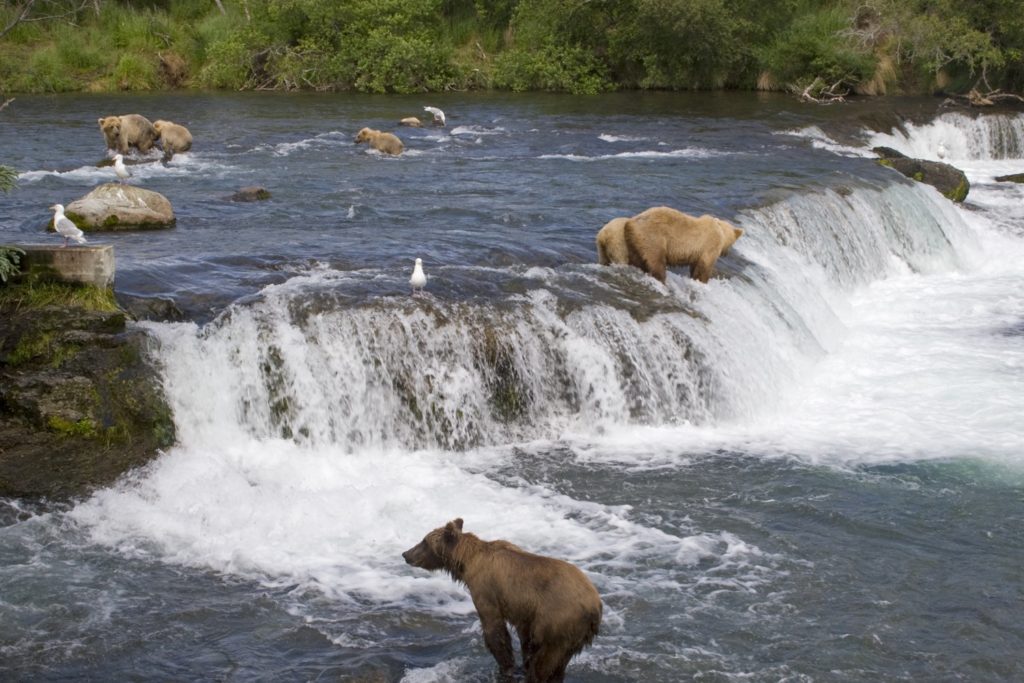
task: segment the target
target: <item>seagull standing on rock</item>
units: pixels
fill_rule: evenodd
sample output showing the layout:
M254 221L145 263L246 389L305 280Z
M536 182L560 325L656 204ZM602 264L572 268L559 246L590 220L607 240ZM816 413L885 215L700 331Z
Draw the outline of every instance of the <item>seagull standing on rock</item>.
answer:
M435 107L429 106L425 106L424 110L432 114L434 118L434 123L445 127L446 119L444 112L440 109Z
M427 279L422 267L422 258L416 258L413 272L409 282L412 288L412 296L417 296L417 290L422 290L426 287Z
M62 248L68 246L69 238L79 244L87 243L82 231L69 219L64 215L64 205L57 204L49 208L54 211L54 219L53 219L55 231L64 238L64 244Z
M126 183L128 178L132 175L123 163L123 157L120 153L114 156L114 169L122 184Z

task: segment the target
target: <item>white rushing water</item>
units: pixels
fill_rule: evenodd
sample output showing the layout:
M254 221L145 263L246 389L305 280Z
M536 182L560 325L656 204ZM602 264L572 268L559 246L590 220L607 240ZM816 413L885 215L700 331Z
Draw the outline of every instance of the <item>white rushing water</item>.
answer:
M736 217L747 232L734 249L746 263L740 274L699 285L676 273L665 288L626 268L533 269L523 274L527 289L494 306L442 301L379 300L356 307L332 305L331 293L355 275L320 270L265 289L261 298L200 329L192 324L152 324L181 442L142 473L76 507L71 514L100 542L121 550L272 583L299 582L337 598L413 604L447 614L472 610L464 592L446 578L411 572L399 555L432 527L462 515L469 530L570 559L598 573L601 591L632 590L639 581L678 588L671 572L639 569L649 564L755 565L764 571L746 574L752 586L773 572L773 560L734 534L697 527L675 536L634 518L627 507L580 500L539 485L508 486L487 475L515 458L509 443L562 444L583 464L616 467L661 467L725 450L761 457L795 457L833 467L940 458L979 458L1011 466L1022 466L1024 394L1024 195L1020 187L992 182L1012 152L1023 171L1020 118L995 124L947 115L931 126L871 141L916 153L931 146L940 130L951 157L962 156L974 182L967 207L955 207L930 188L898 180L886 187L861 186L793 195ZM607 301L565 307L554 292L573 287L606 295L628 290L641 298L643 316ZM979 130L1013 130L991 145ZM627 578L613 566L633 567Z

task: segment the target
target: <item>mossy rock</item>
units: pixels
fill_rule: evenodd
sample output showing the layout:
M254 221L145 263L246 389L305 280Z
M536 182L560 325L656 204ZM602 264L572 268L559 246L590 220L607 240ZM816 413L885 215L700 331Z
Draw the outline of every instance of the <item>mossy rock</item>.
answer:
M15 297L18 286L4 288L0 312L6 323L0 330L0 496L58 499L73 498L110 483L130 469L144 464L175 441L174 423L156 371L147 357L148 337L142 330L130 326L122 310L97 310L107 305L104 297L82 296L81 287L48 285L46 298L31 294ZM66 292L62 301L58 299L58 288Z

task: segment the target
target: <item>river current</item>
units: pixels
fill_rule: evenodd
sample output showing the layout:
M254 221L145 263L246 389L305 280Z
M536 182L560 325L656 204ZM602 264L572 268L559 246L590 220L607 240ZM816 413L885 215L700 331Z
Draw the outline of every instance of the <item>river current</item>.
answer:
M133 183L167 195L178 217L171 230L92 234L89 241L115 245L119 297L173 300L181 321L143 321L177 422L178 442L147 467L73 504L0 500L0 676L6 680L493 681L496 673L465 588L404 564L400 554L434 527L461 516L467 531L573 561L591 576L605 604L601 635L569 665L568 681L1000 681L1024 678L1024 424L1024 187L994 177L1024 171L1024 114L943 111L933 100L889 99L816 107L777 95L701 94L356 96L259 94L18 97L0 116L0 162L19 170L18 189L0 197L0 242L50 242L48 209L112 180L96 118L132 112L188 125L195 148L169 162L132 165ZM593 238L605 221L658 205L725 217L746 231L706 286L675 270L664 285L627 266L598 267ZM966 170L973 187L962 207L878 164L869 149L880 144ZM407 145L401 157L385 157L352 141L362 126L396 131ZM426 104L445 109L446 127L398 128ZM411 297L407 279L418 256L429 278L424 296ZM239 204L228 197L245 185L264 185L269 201Z

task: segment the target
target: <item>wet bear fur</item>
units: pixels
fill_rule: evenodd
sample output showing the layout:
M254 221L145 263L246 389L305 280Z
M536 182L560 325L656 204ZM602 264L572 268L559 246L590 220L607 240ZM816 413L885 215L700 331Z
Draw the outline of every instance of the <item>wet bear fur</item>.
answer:
M463 521L460 517L427 534L421 542L402 554L408 564L432 571L443 570L467 586L481 622L485 644L496 660L504 676L510 677L514 671L515 659L506 621L515 628L520 640L527 683L563 682L566 668L571 658L591 643L598 633L602 615L602 603L594 585L577 567L564 561L530 553L506 541L485 541L470 533L463 533Z
M629 217L618 217L605 224L597 234L596 239L599 265L621 264L629 264L628 250L625 242L624 229Z
M664 283L668 266L689 265L691 278L706 283L710 277L717 259L729 249L743 233L742 229L736 227L725 221L709 215L695 217L668 207L653 207L631 218L625 224L624 235L631 265L638 267Z
M103 134L108 149L113 149L124 155L128 154L130 148L134 147L143 153L148 152L155 144L158 136L153 124L143 116L136 114L103 117L98 119L100 129Z
M163 158L165 162L173 158L174 154L188 152L192 147L192 136L189 130L183 126L170 121L158 120L153 125L164 153Z
M356 143L368 142L374 149L387 154L396 155L401 154L404 148L403 144L399 138L393 134L369 128L363 128L358 133L355 139Z

